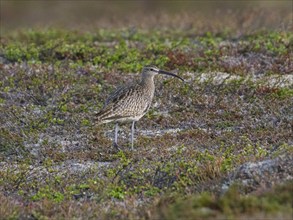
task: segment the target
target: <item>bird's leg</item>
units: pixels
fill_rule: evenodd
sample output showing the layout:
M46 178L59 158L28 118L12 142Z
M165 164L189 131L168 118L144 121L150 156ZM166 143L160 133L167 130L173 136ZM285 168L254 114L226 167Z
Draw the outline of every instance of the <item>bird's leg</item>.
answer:
M115 128L114 143L113 144L115 148L119 149L119 145L117 143L118 138L118 134L119 128L118 123L115 124Z
M131 148L133 151L134 139L134 133L135 125L135 121L132 122L131 131Z

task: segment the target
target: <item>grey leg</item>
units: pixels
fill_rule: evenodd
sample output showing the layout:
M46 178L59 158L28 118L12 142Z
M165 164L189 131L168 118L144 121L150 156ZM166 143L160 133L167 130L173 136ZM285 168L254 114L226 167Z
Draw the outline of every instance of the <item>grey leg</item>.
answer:
M132 122L131 131L131 148L133 151L134 139L134 133L135 125L135 121Z
M117 143L118 137L118 135L119 127L117 122L115 125L115 130L114 143L113 142L114 147L118 148L119 150L119 147Z

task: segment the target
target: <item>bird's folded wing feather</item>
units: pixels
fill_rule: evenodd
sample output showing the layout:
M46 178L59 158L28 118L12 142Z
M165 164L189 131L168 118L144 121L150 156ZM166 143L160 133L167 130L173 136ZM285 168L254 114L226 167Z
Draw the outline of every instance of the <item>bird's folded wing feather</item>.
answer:
M113 93L112 93L106 101L103 108L102 107L101 111L96 114L96 117L97 121L109 120L113 120L125 117L128 117L125 115L119 115L119 112L115 111L122 105L123 105L126 98L132 96L136 89L136 85L132 84L129 85L125 87L121 87L119 88Z

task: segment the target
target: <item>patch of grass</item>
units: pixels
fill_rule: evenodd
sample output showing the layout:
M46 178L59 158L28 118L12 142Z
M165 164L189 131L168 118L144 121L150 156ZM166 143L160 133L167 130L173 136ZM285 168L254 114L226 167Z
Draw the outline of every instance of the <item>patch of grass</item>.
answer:
M30 198L34 201L42 200L44 199L53 200L55 202L60 202L64 200L64 195L62 193L58 192L55 191L51 189L48 186L40 189L39 189L37 193L33 196Z
M161 199L157 208L152 215L153 218L168 219L183 219L187 218L196 219L206 218L204 219L227 218L240 219L244 216L254 218L259 216L268 217L268 215L273 216L283 216L285 219L292 215L291 199L292 193L292 182L288 182L280 186L276 187L271 191L264 192L259 195L249 195L247 196L241 195L236 186L231 187L229 191L219 197L207 192L203 192L203 193L185 198L174 198L175 201L170 203L168 200Z
M234 35L226 32L216 33L210 30L199 35L190 32L132 29L117 30L98 29L92 32L80 32L53 29L43 30L25 30L1 36L0 54L1 58L0 93L0 193L1 213L4 218L25 218L30 215L36 218L119 218L131 219L153 217L167 218L192 217L204 218L239 217L259 213L265 216L279 212L287 216L281 207L282 202L276 197L272 205L268 204L269 198L250 195L239 195L234 188L219 198L218 193L221 189L221 181L243 164L292 154L290 122L292 92L289 81L280 86L282 77L290 72L291 64L288 60L292 36L291 32L259 31ZM168 70L178 69L178 73L187 81L183 84L172 78L157 77L155 102L146 116L137 123L135 150L131 152L128 139L129 125L122 126L119 136L120 152L112 147L113 125L95 125L94 115L103 105L105 99L118 85L133 80L136 76L128 73L138 73L144 65L151 63ZM276 75L280 78L272 86L268 81ZM280 199L286 200L281 192ZM264 185L264 191L271 188ZM6 210L10 205L12 211Z
M248 74L253 67L260 68L256 65L263 65L262 60L251 60L250 56L268 56L268 59L280 60L277 63L269 66L265 66L266 71L272 74L280 74L280 69L279 62L285 59L292 40L292 34L288 32L262 32L250 35L245 35L240 38L233 44L226 43L228 39L223 39L224 36L217 36L209 32L201 36L179 35L175 33L162 32L158 31L148 32L138 30L132 31L131 29L118 31L100 30L96 33L92 34L82 34L51 29L48 31L40 31L34 30L23 32L13 36L7 35L1 48L1 52L8 61L15 62L25 61L32 62L54 62L66 60L80 65L93 64L98 66L103 69L131 72L137 72L146 64L152 63L160 67L167 66L170 68L178 68L183 70L202 71L215 71L222 70L239 74ZM237 62L237 57L245 53L245 51L255 52L256 54L247 54ZM236 55L236 59L228 58ZM287 73L287 68L282 67ZM248 67L247 62L252 64Z
M273 95L275 98L280 99L292 98L293 96L293 89L287 88L280 88L282 89L277 89L277 90Z

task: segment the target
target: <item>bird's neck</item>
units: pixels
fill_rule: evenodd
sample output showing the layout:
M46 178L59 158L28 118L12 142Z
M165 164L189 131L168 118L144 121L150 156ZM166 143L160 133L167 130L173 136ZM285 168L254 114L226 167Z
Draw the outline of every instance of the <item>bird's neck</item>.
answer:
M150 76L146 77L143 76L141 79L141 83L143 86L154 87L154 76Z

